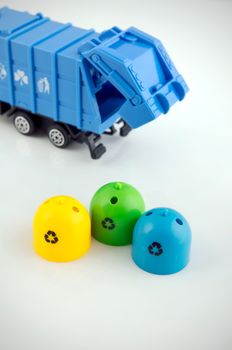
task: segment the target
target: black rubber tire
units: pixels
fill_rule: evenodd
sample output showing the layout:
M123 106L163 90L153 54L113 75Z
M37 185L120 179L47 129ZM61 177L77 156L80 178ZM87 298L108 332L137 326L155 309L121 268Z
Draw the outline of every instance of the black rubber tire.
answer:
M70 135L66 129L65 128L65 127L57 123L50 124L47 130L47 134L50 141L55 147L60 148L66 148L70 143L71 139Z
M18 132L26 136L28 136L32 135L35 131L35 123L33 119L33 116L23 111L17 110L13 115L13 122L15 127Z
M0 115L6 113L11 107L8 103L2 102L0 100Z

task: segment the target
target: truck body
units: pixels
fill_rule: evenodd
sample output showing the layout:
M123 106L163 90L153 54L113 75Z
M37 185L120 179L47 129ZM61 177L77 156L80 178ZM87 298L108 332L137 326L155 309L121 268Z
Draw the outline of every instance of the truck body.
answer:
M80 132L100 135L110 129L115 124L117 120L121 119L131 128L137 128L155 119L162 113L166 114L174 103L183 99L188 89L187 85L176 69L160 41L132 27L125 31L115 27L98 34L94 29L87 30L54 21L40 14L32 15L26 12L20 12L5 7L0 10L0 102L43 117L47 117L54 121L76 129Z

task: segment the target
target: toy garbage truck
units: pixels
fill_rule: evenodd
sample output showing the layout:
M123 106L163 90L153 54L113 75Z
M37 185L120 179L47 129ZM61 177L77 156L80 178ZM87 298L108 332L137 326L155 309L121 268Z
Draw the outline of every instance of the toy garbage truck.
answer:
M182 77L177 71L160 41L132 27L122 32L117 26L99 34L93 30L87 30L75 27L70 24L61 24L39 14L33 15L4 7L0 9L0 112L13 117L15 127L21 134L30 135L35 131L38 119L41 123L46 120L46 127L49 139L56 147L65 148L71 140L87 144L93 159L99 158L106 150L100 140L102 134L114 134L118 123L121 136L126 136L131 129L139 127L155 119L161 114L166 114L174 103L184 98L188 88Z

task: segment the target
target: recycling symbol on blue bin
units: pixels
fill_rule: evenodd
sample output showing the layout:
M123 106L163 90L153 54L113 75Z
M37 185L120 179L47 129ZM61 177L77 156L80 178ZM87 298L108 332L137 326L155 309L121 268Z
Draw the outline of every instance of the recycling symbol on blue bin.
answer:
M148 250L151 255L160 256L163 252L162 246L161 244L157 242L153 242L150 246L149 244Z

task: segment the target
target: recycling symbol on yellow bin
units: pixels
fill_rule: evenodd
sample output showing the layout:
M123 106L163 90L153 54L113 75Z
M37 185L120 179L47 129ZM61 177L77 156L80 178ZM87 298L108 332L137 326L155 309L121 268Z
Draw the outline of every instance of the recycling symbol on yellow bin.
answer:
M107 217L102 221L102 225L105 229L112 230L116 227L116 226L113 220L113 219Z
M58 242L58 238L55 232L51 231L48 231L44 236L44 238L47 243L56 244Z

